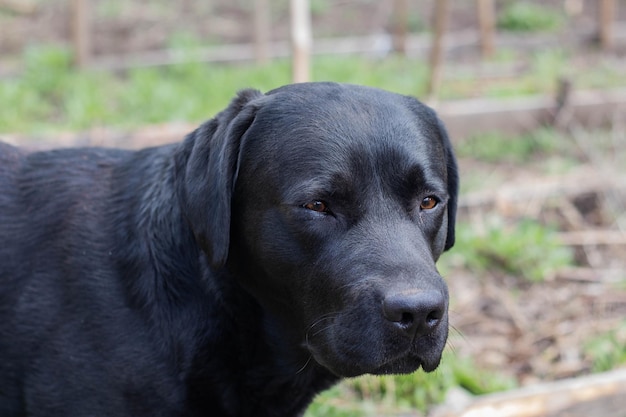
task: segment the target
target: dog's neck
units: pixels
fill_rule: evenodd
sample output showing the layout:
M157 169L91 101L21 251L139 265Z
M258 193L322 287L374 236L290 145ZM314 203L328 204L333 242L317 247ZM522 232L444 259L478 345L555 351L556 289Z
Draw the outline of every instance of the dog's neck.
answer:
M120 275L126 278L124 282L133 298L130 302L131 306L142 308L161 302L173 303L184 302L186 297L200 288L192 288L199 273L198 257L200 252L187 248L195 248L192 235L183 220L177 200L172 177L173 164L166 147L143 150L134 154L112 174L113 188L116 193L112 198L123 200L126 206L131 205L131 219L126 212L110 213L110 221L115 225L116 241L121 242L120 248L124 248L125 252L113 250ZM137 164L143 164L149 160L151 164L136 169ZM155 154L150 158L145 158L141 155L148 152ZM155 235L156 230L161 231L161 235Z
M220 391L223 397L221 403L234 405L234 409L226 410L229 415L254 416L264 416L265 410L271 410L278 415L292 416L301 415L317 393L322 392L340 379L320 366L308 355L293 354L300 350L300 346L286 337L281 323L253 302L249 302L253 309L244 308L236 311L220 311L216 325L224 326L223 338L212 341L213 345L208 349L213 353L207 360L219 360L224 373L219 377ZM206 364L195 369L217 369L214 365ZM202 375L205 379L215 381L215 375ZM235 305L241 306L241 292ZM197 403L202 403L202 392ZM246 316L242 315L240 311L246 311ZM208 389L215 391L214 386ZM230 359L224 361L224 356ZM246 397L244 402L239 400Z

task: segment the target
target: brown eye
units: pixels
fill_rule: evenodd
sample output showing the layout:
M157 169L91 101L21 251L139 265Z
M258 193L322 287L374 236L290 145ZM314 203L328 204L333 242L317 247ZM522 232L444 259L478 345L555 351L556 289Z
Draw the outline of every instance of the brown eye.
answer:
M303 207L310 210L322 213L324 213L328 212L327 204L321 201L313 201L304 205Z
M437 199L434 197L428 196L430 197L426 197L421 201L420 208L420 209L425 210L430 210L436 207L438 203Z

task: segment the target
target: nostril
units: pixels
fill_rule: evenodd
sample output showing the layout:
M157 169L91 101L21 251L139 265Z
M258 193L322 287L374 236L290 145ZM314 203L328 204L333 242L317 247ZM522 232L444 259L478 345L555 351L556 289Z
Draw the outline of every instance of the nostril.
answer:
M429 327L433 327L437 326L439 322L442 318L443 314L442 310L438 309L432 311L427 315L426 319L426 323Z
M386 296L383 301L383 316L401 330L411 336L418 334L425 334L433 330L438 326L445 314L446 304L445 296L441 292L433 290L425 291L414 291L393 293Z
M403 312L400 320L399 323L404 326L412 326L414 321L414 318L412 314L407 312Z
M443 309L441 308L436 308L430 312L426 317L426 321L440 321L443 316Z

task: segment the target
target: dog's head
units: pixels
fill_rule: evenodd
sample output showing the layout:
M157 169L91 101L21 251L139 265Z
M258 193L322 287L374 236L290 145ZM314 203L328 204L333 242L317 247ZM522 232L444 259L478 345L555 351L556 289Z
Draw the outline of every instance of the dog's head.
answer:
M446 285L434 266L441 253L453 246L458 180L456 162L444 127L432 110L412 98L371 88L327 83L289 85L263 95L251 89L241 93L226 110L189 137L184 187L180 192L184 210L198 242L214 266L235 270L238 281L315 361L339 376L411 372L421 365L427 372L437 367L448 333L448 295Z

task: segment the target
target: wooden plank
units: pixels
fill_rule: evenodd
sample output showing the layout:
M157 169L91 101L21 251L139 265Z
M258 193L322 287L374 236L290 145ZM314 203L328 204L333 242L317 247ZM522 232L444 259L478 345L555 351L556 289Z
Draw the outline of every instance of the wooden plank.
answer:
M90 68L98 70L121 71L132 68L171 65L183 62L232 62L253 61L255 57L254 44L243 43L197 48L183 55L169 50L138 52L130 54L118 54L106 56L92 57ZM525 34L521 36L515 34L499 33L496 43L498 47L527 51L552 47L559 48L566 46L570 48L583 47L587 45L592 37L596 36L595 31L582 28L565 39L553 34ZM311 55L373 54L383 54L388 52L386 48L376 49L375 45L380 45L381 34L336 38L316 39L311 48ZM464 30L446 34L444 53L464 54L473 51L480 40L479 33L475 30ZM412 58L422 58L426 59L432 48L432 36L425 34L407 34L407 54ZM291 53L290 41L277 40L269 44L269 58L289 57ZM613 37L616 44L626 42L626 25L616 21ZM519 66L525 67L524 63L520 61ZM14 71L9 73L0 75L13 75Z
M539 384L503 393L482 396L472 401L460 410L452 404L443 407L433 414L434 417L555 417L559 416L578 417L601 416L626 416L626 368L610 372L548 383Z
M452 140L456 142L473 135L495 131L512 134L519 134L541 126L543 121L555 105L555 101L549 97L540 95L521 99L469 99L441 102L435 107L444 122ZM148 138L152 137L153 144L164 143L181 140L184 135L193 129L195 125L179 124L165 124L144 127L133 132L119 132L114 129L102 131L94 135L93 132L79 133L55 134L51 137L44 136L30 139L21 135L0 134L2 140L24 144L31 142L38 147L48 147L52 145L71 146L78 139L82 140L81 145L93 144L111 146L122 146L132 140L131 136L138 135ZM570 97L570 110L581 127L588 129L597 128L611 121L614 115L626 114L626 88L607 91L573 91ZM536 196L541 186L537 185L531 190ZM464 200L470 207L472 198L465 197ZM94 137L98 139L90 142L83 141ZM477 201L485 198L477 195ZM519 194L516 190L512 194Z
M626 192L626 175L622 173L603 174L595 168L579 168L560 176L544 176L533 178L524 177L523 182L509 181L496 188L471 192L465 194L459 204L459 209L485 209L495 207L514 207L518 210L524 210L525 204L531 201L533 205L538 206L540 202L556 198L564 198L572 199L590 193L603 193L612 190L619 192ZM624 238L624 234L620 232L622 237L613 236L604 238L605 241L622 242ZM573 242L582 242L582 236L571 235L569 239Z
M558 239L562 244L572 246L583 246L590 245L594 246L599 245L626 245L626 233L618 230L581 230L575 231L563 232L558 234Z
M512 134L517 134L529 131L545 125L551 121L553 113L557 105L556 99L545 95L538 95L523 98L505 99L469 99L441 102L434 106L439 113L453 139L457 140L478 134L495 131ZM626 88L608 90L571 91L568 101L568 110L573 118L581 127L590 128L597 128L613 122L615 118L626 113Z

